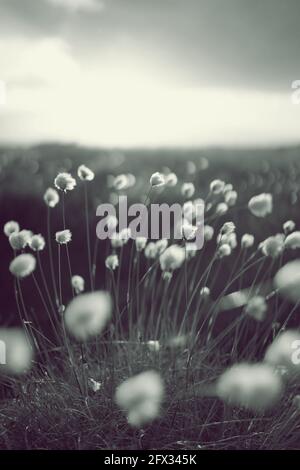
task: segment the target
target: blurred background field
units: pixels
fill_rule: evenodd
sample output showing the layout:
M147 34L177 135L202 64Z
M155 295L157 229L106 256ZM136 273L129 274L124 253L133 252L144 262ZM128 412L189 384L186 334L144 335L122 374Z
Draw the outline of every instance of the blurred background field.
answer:
M110 175L133 173L136 179L135 185L126 192L129 202L140 202L145 197L146 183L153 172L158 171L166 172L170 170L178 174L179 182L174 188L166 188L155 196L155 202L184 202L180 190L183 182L193 182L196 187L196 197L204 197L207 193L211 180L218 178L232 184L238 193L238 202L225 216L218 219L217 227L229 219L236 223L238 237L245 233L253 233L258 243L269 236L282 231L282 224L288 219L293 219L299 228L300 222L299 203L298 199L300 190L300 170L299 147L249 150L243 149L209 149L129 150L123 151L91 149L73 145L45 144L31 147L2 147L0 151L0 217L1 227L7 220L17 220L21 227L46 235L46 207L43 200L43 195L46 188L53 185L54 178L59 171L67 171L76 176L78 166L83 163L89 166L96 174L94 183L89 186L89 206L91 238L93 247L96 239L96 208L98 204L110 201L112 191L108 188ZM83 190L79 187L71 192L66 199L67 226L72 231L73 239L70 248L73 272L88 278L88 269L86 261ZM12 251L5 236L1 232L0 294L1 324L10 325L16 321L15 304L12 276L8 276L8 267L12 257ZM272 215L258 221L247 209L247 203L252 195L270 191L273 195L275 208ZM101 243L97 258L97 273L98 285L103 286L104 259L107 254L107 244ZM62 229L61 208L53 210L52 219L52 232ZM226 273L226 265L231 266L231 258L224 261L222 270L219 274L221 286ZM25 297L32 298L30 282L24 282ZM126 265L122 270L121 279L127 279ZM49 270L47 255L43 256L43 262ZM35 304L37 312L41 309L41 305ZM65 289L70 292L70 286L66 285Z

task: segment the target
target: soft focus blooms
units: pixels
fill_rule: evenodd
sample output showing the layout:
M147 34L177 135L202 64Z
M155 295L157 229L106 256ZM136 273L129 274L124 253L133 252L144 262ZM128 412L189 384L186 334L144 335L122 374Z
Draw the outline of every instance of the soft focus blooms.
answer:
M111 299L109 294L103 291L99 291L91 293L84 293L74 298L67 307L64 314L64 319L67 331L75 338L80 341L85 341L92 337L101 333L104 329L111 317L112 304Z
M283 391L283 385L281 377L275 373L273 368L267 364L253 364L241 363L233 366L224 372L217 381L216 390L218 397L229 404L244 407L258 412L270 408L276 404L282 395Z
M211 193L216 194L221 194L223 191L225 187L225 185L224 181L217 179L215 180L213 180L210 184L210 189Z
M85 165L81 165L78 167L78 171L77 173L79 178L83 181L91 181L94 179L95 175L93 171L86 166Z
M217 238L217 243L221 245L224 244L225 244L229 245L231 249L235 249L237 246L237 239L235 231L230 233L224 234L220 233Z
M37 235L33 235L29 243L30 246L33 251L42 251L45 247L45 241L44 237L40 234L35 234Z
M278 367L282 367L286 369L289 373L294 374L292 373L300 374L300 332L296 330L288 330L278 335L272 343L267 349L265 355L265 361L274 366Z
M83 292L85 288L85 282L82 276L78 275L73 275L71 280L71 284L77 295Z
M118 232L113 233L112 237L111 238L111 244L113 248L118 248L122 247L126 244L127 244L131 236L131 231L129 228L125 228Z
M180 268L183 263L185 259L185 249L181 247L178 245L172 245L166 249L160 256L160 266L162 270L163 271L172 272L177 269Z
M33 235L31 231L27 230L22 230L19 232L13 232L9 237L9 242L11 246L14 250L19 250L24 249L28 244L29 246L30 242L32 235Z
M99 391L101 389L102 385L101 383L96 381L92 378L89 378L88 381L89 388L95 393Z
M217 203L216 210L216 214L220 216L226 214L228 210L228 205L226 203L222 202L218 204Z
M232 222L227 222L225 223L224 223L220 231L220 234L225 235L223 234L229 235L234 232L236 228L234 223Z
M110 255L106 258L105 263L106 268L107 268L113 271L119 266L119 260L117 255L115 254L111 254L113 255Z
M293 232L296 226L295 222L291 220L286 221L283 225L283 229L285 234L289 234L289 233Z
M0 328L0 374L19 375L27 372L31 368L33 357L33 348L27 336L23 330L18 328L10 328L12 329Z
M245 309L245 313L253 318L258 321L262 321L265 319L265 315L268 309L266 301L264 297L259 295L254 297L249 300Z
M296 303L300 301L300 260L295 260L286 264L281 268L279 270L275 276L274 281L275 288L278 289L279 293L290 301Z
M267 215L272 213L273 207L273 199L271 194L267 193L262 193L262 194L255 196L251 198L248 204L248 207L252 214L256 216L256 217L260 217L262 218L267 216Z
M234 206L235 205L237 201L238 195L236 191L229 191L227 192L226 192L224 197L225 201L226 204L230 207Z
M160 239L155 243L157 251L157 256L158 256L163 253L166 249L168 245L168 240L166 239Z
M54 182L55 187L60 190L65 192L70 191L74 189L76 185L76 180L69 173L63 172L64 173L59 173L55 179Z
M254 244L255 239L253 235L251 234L244 234L241 239L241 247L245 249L251 248Z
M158 253L158 249L156 243L152 242L149 242L145 248L144 253L145 257L149 259L154 259L157 257Z
M13 259L10 264L9 269L11 273L15 276L19 278L23 278L28 276L35 270L36 266L36 261L35 257L31 254L29 253L25 253L27 254L22 254Z
M264 255L267 256L274 258L278 257L283 251L284 249L284 235L282 234L277 234L277 235L269 237L260 244L259 247Z
M65 230L57 232L56 231L55 238L57 243L62 244L68 244L72 239L72 234L70 230L69 229L65 229Z
M165 177L162 173L157 172L153 174L152 175L150 178L150 183L151 187L160 187L165 185L166 184Z
M195 239L198 229L198 227L189 223L184 222L181 226L180 230L182 231L180 232L183 238L184 239L190 241Z
M19 232L20 228L18 222L14 221L8 221L4 226L4 234L8 237L12 234L18 232Z
M118 406L126 412L128 423L135 427L140 427L152 421L159 416L161 404L164 393L164 386L160 375L154 371L147 371L128 379L118 386L115 396L115 400Z
M145 249L147 242L147 238L145 237L139 236L141 237L136 237L135 241L136 249L139 252L143 251Z
M286 238L284 243L286 248L288 248L295 249L300 248L300 231L296 231L291 233L286 237Z
M200 289L200 297L205 300L207 300L210 296L210 291L209 287L205 286Z
M160 348L160 344L158 340L150 340L146 342L147 348L152 352L159 352Z
M121 191L128 188L129 184L128 176L124 174L120 174L114 178L113 183L114 188L118 191Z
M230 255L232 251L230 244L224 243L219 246L217 250L217 257L221 259L225 257L230 256Z
M195 188L194 184L190 182L186 182L185 184L184 182L181 188L181 194L186 198L191 198L195 192Z
M204 228L204 237L205 241L209 241L212 240L212 239L214 235L214 229L213 227L209 225L205 225Z
M43 199L44 197L44 201L48 207L53 208L58 204L59 200L59 195L57 191L53 188L48 188L44 194Z
M175 173L171 172L165 176L165 182L168 187L172 187L176 186L176 185L178 181L177 175Z

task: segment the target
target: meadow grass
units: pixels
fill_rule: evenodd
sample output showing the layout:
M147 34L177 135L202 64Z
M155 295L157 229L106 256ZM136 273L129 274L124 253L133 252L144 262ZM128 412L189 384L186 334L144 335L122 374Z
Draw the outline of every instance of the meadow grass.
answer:
M287 380L284 385L284 392L274 406L258 411L219 399L215 385L222 373L233 364L262 362L268 345L288 327L299 327L298 306L281 297L273 285L274 275L292 256L284 246L287 233L279 240L272 240L263 247L259 244L269 232L246 248L241 241L246 219L251 219L257 233L269 214L256 219L247 206L239 187L226 189L237 191L238 201L224 213L218 213L218 205L224 201L224 188L216 195L211 190L202 196L206 204L205 223L213 228L214 236L205 240L204 248L186 260L165 279L162 274L161 261L164 251L150 255L146 248L138 252L135 241L130 239L117 248L109 241L99 242L94 235L94 215L88 194L94 182L78 179L78 187L67 192L59 192L60 200L56 207L45 206L46 248L34 252L37 262L36 269L24 280L16 277L14 283L16 306L21 324L35 351L30 370L21 376L3 374L0 379L6 394L0 404L0 448L6 449L299 449L300 431L299 380ZM82 295L72 283L72 276L85 273L85 292L104 290L110 294L113 304L111 319L100 333L83 342L78 341L66 327L65 312L72 299ZM147 370L156 370L163 380L165 391L158 416L141 426L130 426L125 412L116 405L115 395L117 387L127 379ZM56 242L53 224L66 231L69 227L68 201L76 191L82 194L76 216L82 220L82 230L78 233L72 230L72 241ZM172 188L165 187L161 190L150 189L145 179L142 200L156 201L172 199ZM258 296L263 297L266 306L258 319L256 310L247 311L249 300ZM73 267L72 244L75 238L80 247L80 263ZM230 230L230 240L218 238L225 223L234 220L234 226ZM119 265L114 269L105 269L104 262L110 254L116 255ZM107 191L107 201L113 194L128 193L129 187L117 191L113 185ZM30 241L24 249L12 251L12 259L21 253L30 252ZM273 220L274 233L283 233L282 224ZM185 179L196 183L196 176L191 174ZM225 245L229 246L228 254L219 249ZM196 191L191 200L200 195L196 184ZM184 249L186 241L177 243Z

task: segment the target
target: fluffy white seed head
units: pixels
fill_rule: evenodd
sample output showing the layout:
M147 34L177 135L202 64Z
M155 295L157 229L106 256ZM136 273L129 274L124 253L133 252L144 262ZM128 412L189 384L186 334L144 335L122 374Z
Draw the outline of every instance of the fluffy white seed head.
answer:
M152 174L150 178L150 183L151 187L161 187L165 185L166 183L165 177L162 173L156 172Z
M5 235L8 237L12 234L15 233L19 232L20 228L19 223L15 221L10 221L6 223L5 222L4 228L3 230Z
M70 230L68 229L63 230L58 232L56 232L55 237L57 243L60 244L68 244L72 239L72 234Z
M181 267L185 260L185 250L184 248L179 246L180 245L172 245L166 249L160 256L159 260L160 262L160 266L162 271L172 272L177 269Z
M53 208L59 203L59 195L57 191L53 188L48 188L44 194L43 198L44 200L44 201L48 207Z
M136 237L135 242L136 248L138 252L140 252L144 250L146 246L147 242L147 238L145 237L139 236L141 237Z
M251 298L248 302L245 308L245 313L249 316L260 322L264 320L266 316L267 309L268 309L266 301L264 297L259 295Z
M97 292L81 294L74 298L67 307L64 314L64 320L67 331L76 339L83 342L94 336L98 335L103 331L111 317L112 304L111 299L109 294L103 291L97 291Z
M288 330L280 334L279 334L267 349L265 355L265 361L270 364L277 367L281 367L285 368L288 373L293 374L297 374L297 377L300 373L300 332L297 330Z
M83 277L79 275L73 275L71 280L71 284L74 290L77 295L83 292L85 288L85 282Z
M291 249L295 249L300 248L300 231L296 231L291 233L286 237L284 244L286 248Z
M160 375L154 371L148 371L139 374L126 380L117 387L115 395L115 400L118 406L126 413L128 422L133 426L138 428L152 421L159 416L160 412L161 404L164 394L164 386Z
M277 258L283 251L285 246L284 245L284 240L285 238L283 234L277 234L277 235L269 237L260 244L259 247L264 255L273 258Z
M294 303L298 303L300 300L300 260L297 259L286 264L281 268L279 270L275 276L274 281L274 285L276 289L278 289L280 295L285 298Z
M36 261L35 257L31 254L30 253L26 253L18 256L11 261L9 268L10 271L15 277L20 278L24 278L28 276L33 273L36 267Z
M195 188L194 184L190 182L185 182L187 183L183 183L181 189L181 194L182 194L184 198L188 199L192 197L193 196L195 192Z
M79 165L77 173L79 178L83 181L91 181L94 179L95 175L93 171L91 169L84 165Z
M254 244L255 239L253 235L251 234L244 234L241 239L241 247L245 249L251 248Z
M117 255L115 254L111 254L106 258L105 263L106 268L112 271L114 271L119 265L119 260Z
M216 393L220 399L232 405L244 407L254 411L261 412L274 406L281 397L284 389L281 377L277 374L271 366L267 364L253 364L241 363L233 366L226 370L219 378L216 385Z
M225 186L225 182L221 180L217 179L215 180L213 180L210 184L210 189L211 193L216 194L221 194L224 190Z
M64 192L70 191L74 189L76 185L76 181L71 175L71 174L64 172L62 172L57 175L54 181L54 184L56 188Z
M273 207L273 199L272 194L266 193L262 193L262 194L255 196L251 198L248 204L248 207L251 213L257 217L262 218L266 217L267 215L272 213Z
M33 347L28 337L22 329L16 328L6 329L8 328L0 328L0 348L2 344L4 347L1 355L0 370L0 374L15 375L20 375L26 373L31 367L34 354Z
M42 251L45 247L45 241L44 237L40 234L35 234L37 235L33 235L29 243L30 247L33 251Z

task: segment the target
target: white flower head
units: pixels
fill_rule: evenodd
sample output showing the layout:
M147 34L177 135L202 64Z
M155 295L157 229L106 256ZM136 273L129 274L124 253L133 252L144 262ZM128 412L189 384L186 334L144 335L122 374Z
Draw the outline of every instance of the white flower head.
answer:
M265 355L265 361L270 364L277 367L283 367L289 373L294 374L292 373L300 374L300 356L299 352L300 346L300 332L296 330L288 330L284 332L279 334L267 349Z
M221 180L217 179L215 180L213 180L210 184L210 189L211 193L216 194L216 195L221 194L224 190L225 186L225 182Z
M15 221L10 221L6 223L5 222L4 229L4 233L8 238L11 234L19 232L20 228L19 223Z
M277 234L277 235L269 237L260 244L259 247L264 255L269 257L276 258L283 252L284 248L284 238L285 238L283 234Z
M29 253L25 253L27 254L22 254L13 259L10 264L9 269L10 271L15 277L20 278L24 278L28 276L33 273L36 267L36 261L35 257L31 254Z
M226 243L219 245L217 252L217 257L220 259L231 255L232 250L230 245Z
M300 231L296 231L291 233L286 237L286 238L284 243L286 248L293 249L295 249L300 248Z
M128 422L133 426L138 428L152 421L159 416L160 412L161 404L164 394L164 386L160 375L154 371L147 371L130 378L119 385L115 394L115 400L118 406L126 413Z
M162 173L156 172L152 174L150 178L150 183L151 187L155 188L156 187L161 187L165 185L166 183L165 177Z
M226 370L219 378L216 385L216 393L220 399L230 404L247 408L257 412L261 412L274 406L282 396L284 388L281 377L277 374L271 366L267 364L253 364L241 363L233 366Z
M241 246L243 249L247 249L252 247L254 244L254 240L255 242L254 236L251 234L244 234L241 239Z
M71 280L71 284L77 295L83 292L85 288L85 282L83 277L79 275L73 275Z
M94 380L93 378L89 378L88 381L89 388L95 393L99 391L102 387L102 383Z
M274 281L275 288L279 291L280 295L284 297L290 301L297 304L300 300L300 260L294 260L286 264L281 268L279 270L275 276Z
M205 286L200 289L200 297L205 300L207 300L210 296L210 291L209 287Z
M97 292L81 294L74 298L67 307L64 313L64 319L66 328L71 335L76 339L83 342L88 340L90 338L99 334L103 331L111 317L112 302L109 294L103 291L97 291Z
M113 185L116 191L121 191L128 188L129 186L129 181L128 176L124 174L119 174L121 175L118 175L114 178Z
M26 373L31 367L34 353L32 345L24 331L18 328L0 328L0 342L5 345L5 364L0 363L0 372L9 375L20 375Z
M165 180L166 186L171 187L173 187L177 185L178 179L176 174L172 172L170 173L169 173L165 176Z
M205 241L209 241L212 240L212 239L214 235L214 229L213 227L209 225L205 225L204 228L204 237Z
M238 194L237 192L233 190L234 191L229 191L225 193L224 200L225 198L225 204L226 202L227 206L232 207L236 204L238 196Z
M135 242L136 248L138 252L140 252L144 250L146 246L147 242L147 238L146 237L138 236L140 237L136 237Z
M37 234L32 236L29 243L30 247L33 251L42 251L45 247L45 241L44 237L40 234Z
M105 263L106 268L112 271L114 271L119 265L119 260L117 255L115 254L111 254L106 258Z
M271 194L267 193L262 193L262 194L255 196L251 198L248 204L248 207L251 213L257 217L263 218L272 213L273 209L273 198Z
M193 196L195 192L195 188L194 184L190 182L185 182L187 183L183 183L181 189L181 193L184 197L188 199L192 197Z
M93 171L89 168L83 164L79 166L78 169L77 173L79 178L83 181L91 181L94 179L95 175Z
M257 296L252 297L248 302L245 308L245 313L256 320L260 322L264 320L266 315L267 309L268 309L266 301L264 297L262 296L257 295Z
M76 181L71 175L71 174L64 172L62 172L57 175L54 181L54 184L56 188L64 192L70 191L74 189L76 185Z
M155 243L156 245L157 252L156 256L160 256L166 249L168 246L168 240L166 239L160 239Z
M30 244L31 239L32 235L33 235L31 231L27 230L22 230L19 232L13 232L9 237L9 242L11 246L14 250L19 250L23 249Z
M177 269L181 267L185 260L185 250L184 248L179 246L180 245L172 245L166 249L160 256L159 260L160 262L160 266L162 271L172 272Z
M160 344L158 340L150 340L146 342L147 347L150 352L159 352L160 348Z
M60 244L68 244L72 239L72 234L70 230L68 229L67 229L60 231L56 232L55 237L57 243Z
M43 198L44 200L44 201L48 207L53 208L59 203L59 195L57 191L53 188L48 188L44 194Z
M149 259L154 259L157 257L158 253L158 249L157 244L153 242L149 242L146 246L144 252L145 257Z
M216 210L216 214L220 216L221 216L227 213L229 208L227 204L223 202L222 202L218 204L217 203Z
M283 228L284 232L286 235L294 231L294 230L296 226L295 222L291 220L286 221L283 225Z

